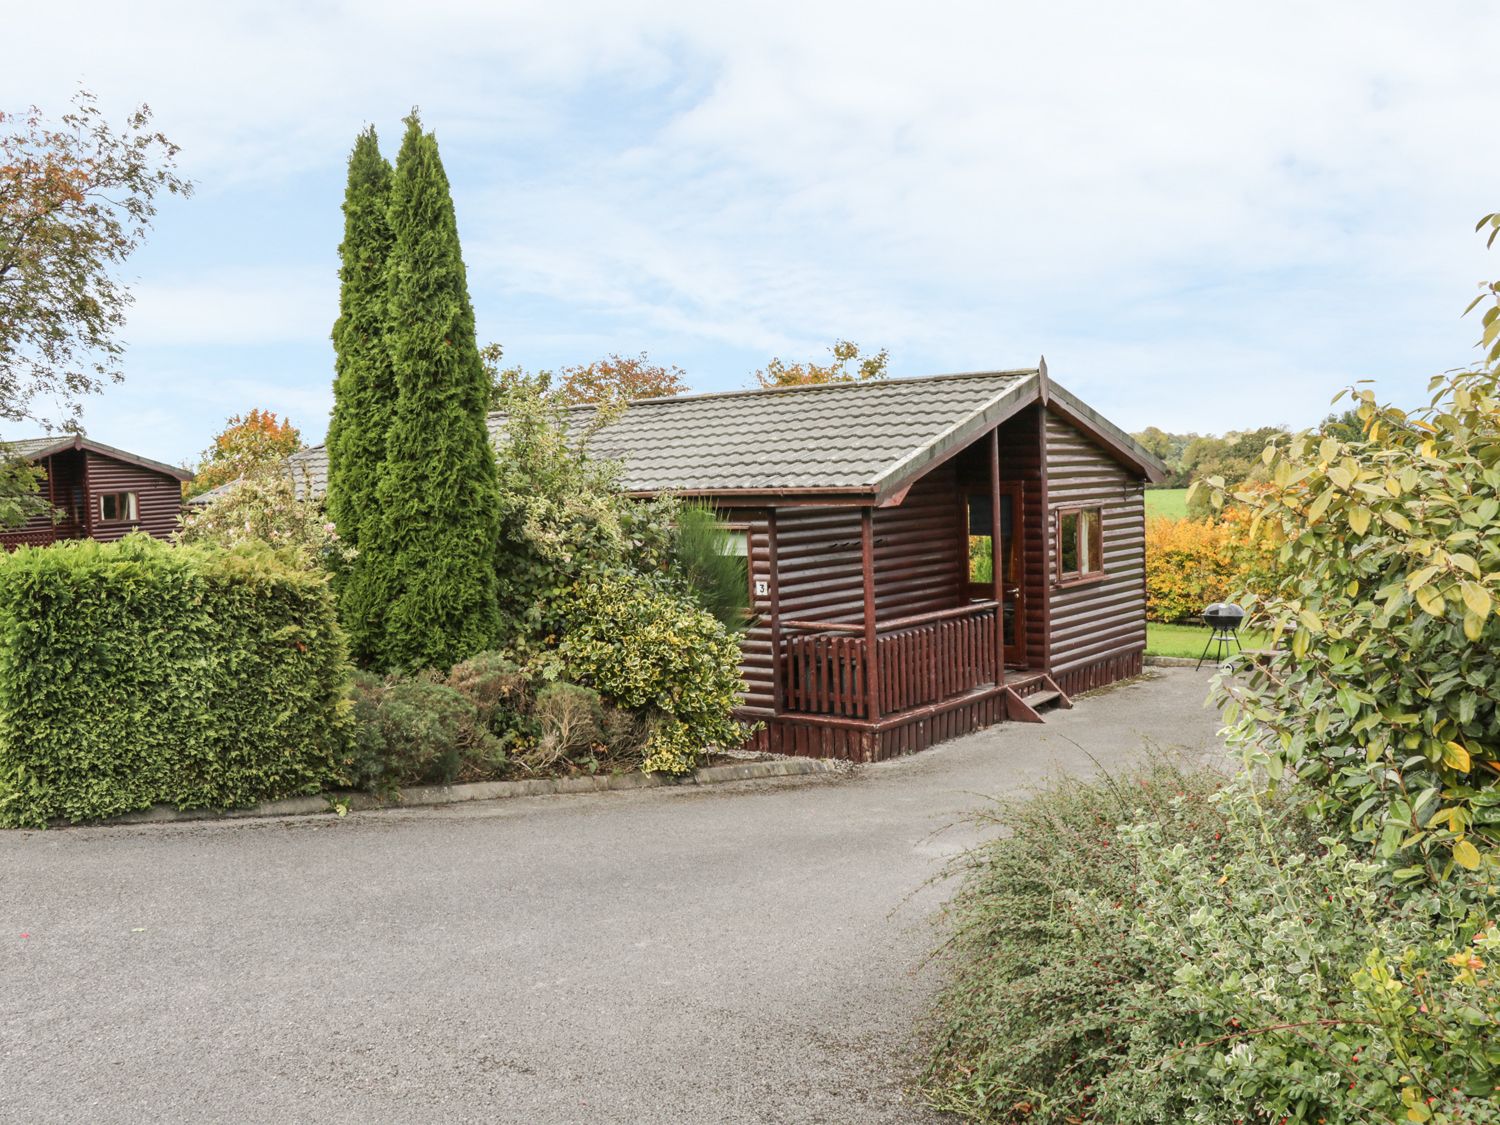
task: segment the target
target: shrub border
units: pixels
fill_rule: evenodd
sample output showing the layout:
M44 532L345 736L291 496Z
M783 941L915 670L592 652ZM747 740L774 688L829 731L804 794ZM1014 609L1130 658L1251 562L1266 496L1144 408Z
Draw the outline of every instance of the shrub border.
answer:
M660 774L631 773L587 777L474 783L403 788L389 801L365 792L340 792L314 797L289 798L240 809L224 810L204 809L180 810L162 805L101 820L77 823L58 821L51 826L63 828L136 825L207 820L333 814L338 803L350 811L428 807L498 799L711 784L846 772L849 764L827 759L796 758L705 767L679 777Z

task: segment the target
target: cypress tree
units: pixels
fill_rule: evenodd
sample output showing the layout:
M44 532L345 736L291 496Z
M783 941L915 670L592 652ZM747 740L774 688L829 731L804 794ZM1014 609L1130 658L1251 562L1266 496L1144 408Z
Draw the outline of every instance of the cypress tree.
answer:
M387 261L387 340L398 394L377 489L380 533L374 542L361 543L389 595L380 657L387 666L444 668L495 643L499 628L494 559L500 518L496 468L485 422L490 387L479 354L452 199L434 134L423 132L416 114L410 115L393 177L389 215L393 241Z
M340 252L340 310L332 335L335 351L334 404L326 440L328 458L327 511L341 538L357 548L378 534L376 487L397 395L387 334L387 263L392 241L389 213L392 168L381 154L373 126L358 135L350 157L344 205L345 227ZM358 555L339 582L340 615L355 656L367 661L378 652L386 598L379 584L380 572Z

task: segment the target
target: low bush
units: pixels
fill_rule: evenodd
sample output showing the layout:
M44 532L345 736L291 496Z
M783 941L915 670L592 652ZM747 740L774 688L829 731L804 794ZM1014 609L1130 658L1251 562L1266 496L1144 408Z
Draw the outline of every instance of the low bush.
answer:
M564 760L605 750L605 706L598 693L591 689L560 682L547 685L537 693L533 714L541 731L522 757L528 768L537 771L549 769Z
M575 585L568 603L567 631L557 649L560 677L597 690L607 701L649 721L651 728L643 746L642 770L680 774L692 770L709 745L732 747L742 742L747 732L732 718L742 684L739 669L740 650L736 638L710 614L642 579L620 577Z
M1177 839L1210 845L1225 826L1208 799L1224 781L1217 773L1187 774L1163 765L1133 779L1057 786L1033 798L1000 802L991 815L1008 833L963 857L958 866L964 880L947 910L952 933L942 956L952 972L931 1019L932 1053L923 1084L937 1107L978 1120L1057 1122L1090 1120L1101 1082L1124 1060L1126 1027L1133 1018L1131 988L1156 969L1130 942L1139 871L1138 858L1118 841L1118 828L1140 816L1156 816ZM1170 816L1179 797L1200 816Z
M79 822L167 803L182 809L235 807L325 789L335 781L349 749L348 663L325 578L286 554L252 543L231 550L169 545L139 534L116 543L72 542L0 556L0 824L41 825L56 818Z
M475 706L480 722L505 746L534 739L538 735L537 725L533 718L534 690L530 675L505 654L487 651L455 665L447 675L446 684L467 698Z
M176 537L179 542L231 548L241 544L261 542L293 552L306 565L321 568L340 576L356 554L339 536L319 505L302 501L298 494L309 489L309 481L298 479L296 467L278 468L253 474L231 484L224 493L205 504L189 506L180 519Z
M638 768L656 723L606 703L595 690L563 681L535 679L503 653L484 652L455 666L445 677L429 673L412 676L357 673L353 683L354 740L344 763L347 781L361 789L387 794L403 786L496 780L517 776L591 773L610 768Z
M384 793L406 785L447 785L459 780L480 780L502 773L505 761L502 743L491 733L473 700L453 687L429 677L379 677L363 672L355 680L356 752L349 762L349 779L355 786Z
M1141 777L1059 788L1000 810L1014 834L988 844L965 859L966 879L952 907L954 933L946 954L955 970L935 1013L933 1053L924 1084L933 1103L978 1121L1038 1123L1281 1122L1300 1125L1411 1121L1450 1125L1500 1122L1500 994L1485 968L1500 943L1487 909L1494 888L1457 880L1397 897L1384 871L1358 858L1332 836L1315 839L1295 793L1273 799L1238 786L1214 794L1217 777L1156 768Z

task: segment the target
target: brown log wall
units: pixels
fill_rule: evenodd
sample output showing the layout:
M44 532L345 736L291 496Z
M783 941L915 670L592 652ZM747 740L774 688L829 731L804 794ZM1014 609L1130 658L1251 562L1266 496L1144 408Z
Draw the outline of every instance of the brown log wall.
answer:
M142 467L111 459L86 449L89 514L92 538L102 541L118 540L136 529L160 538L168 538L175 532L181 508L181 484L177 479ZM137 520L131 523L104 523L100 518L99 498L103 493L129 491L137 493Z
M102 541L114 541L136 529L160 538L168 538L175 532L181 507L181 484L176 478L146 468L115 460L90 450L68 450L46 458L42 467L48 471L48 480L43 482L40 490L64 516L56 525L48 515L37 516L20 529L0 533L0 546L10 549L20 545L43 545L60 540L90 537ZM131 523L104 523L100 517L99 496L105 493L128 491L137 494L137 519Z
M1141 481L1068 423L1049 413L1046 419L1046 439L1049 513L1047 538L1051 581L1051 625L1050 670L1060 683L1074 670L1145 651L1145 575L1144 492ZM1080 507L1101 508L1103 578L1065 587L1057 584L1056 531L1059 510Z

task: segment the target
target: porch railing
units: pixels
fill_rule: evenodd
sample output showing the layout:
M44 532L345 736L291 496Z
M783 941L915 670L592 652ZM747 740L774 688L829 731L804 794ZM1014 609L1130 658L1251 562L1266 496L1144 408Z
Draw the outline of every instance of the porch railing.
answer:
M877 627L877 705L881 714L898 713L958 696L997 679L997 604L991 600L880 623ZM864 624L844 622L783 621L783 695L787 711L857 719L870 718L870 664Z

